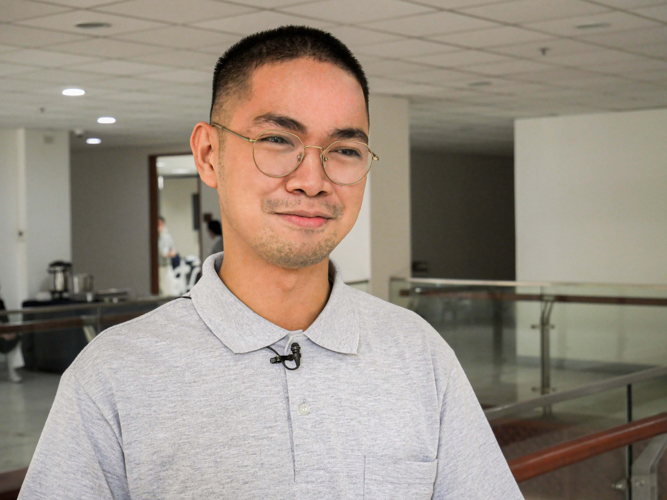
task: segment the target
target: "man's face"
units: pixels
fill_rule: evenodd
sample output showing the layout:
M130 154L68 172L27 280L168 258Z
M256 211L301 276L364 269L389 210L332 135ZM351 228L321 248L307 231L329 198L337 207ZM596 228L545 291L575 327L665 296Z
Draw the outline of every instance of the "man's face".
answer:
M226 246L253 252L265 261L280 267L294 269L308 267L323 261L352 228L360 211L366 180L349 186L336 185L327 178L320 159L321 150L307 147L303 161L294 172L283 178L272 178L265 175L255 166L251 144L227 132L222 132L224 145L218 159L218 188ZM304 144L324 147L352 131L358 131L357 141L368 135L368 122L362 89L353 76L331 64L303 58L292 61L261 66L252 76L250 94L231 103L230 121L221 124L247 137L256 138L265 128L292 132L299 136Z

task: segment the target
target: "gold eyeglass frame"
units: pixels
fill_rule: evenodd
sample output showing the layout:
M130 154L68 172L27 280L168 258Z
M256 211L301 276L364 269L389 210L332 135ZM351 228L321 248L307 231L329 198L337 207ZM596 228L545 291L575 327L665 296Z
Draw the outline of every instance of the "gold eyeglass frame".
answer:
M335 184L343 186L348 186L358 184L367 176L371 169L373 162L379 160L378 156L370 150L368 144L360 141L334 141L325 148L312 145L306 146L298 135L286 131L274 129L268 129L264 130L253 139L242 135L214 122L210 122L212 126L224 131L228 132L252 144L253 146L253 159L256 166L261 173L269 177L276 178L282 178L287 176L294 172L301 164L305 157L305 150L309 148L320 149L321 151L320 158L322 167L328 179ZM274 175L265 173L258 165L255 156L255 144L261 136L268 132L276 132L282 134L287 134L296 138L302 144L303 152L299 161L293 169L285 174L281 175ZM365 174L358 180L352 183L341 183L331 179L327 171L325 164L327 160L326 154L332 146L341 142L350 142L365 146L371 154L371 161Z

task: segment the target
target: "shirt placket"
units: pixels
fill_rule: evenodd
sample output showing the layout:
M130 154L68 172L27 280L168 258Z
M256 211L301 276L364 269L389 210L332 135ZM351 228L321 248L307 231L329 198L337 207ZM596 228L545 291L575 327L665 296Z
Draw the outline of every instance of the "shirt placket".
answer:
M289 413L291 422L291 435L295 482L299 482L300 476L305 469L304 454L313 416L312 402L310 400L310 393L307 382L307 369L303 368L304 358L307 364L308 345L310 342L302 332L296 332L289 335L284 350L285 355L291 354L291 344L299 343L302 354L302 366L296 370L285 370ZM293 367L295 363L287 361L287 365Z

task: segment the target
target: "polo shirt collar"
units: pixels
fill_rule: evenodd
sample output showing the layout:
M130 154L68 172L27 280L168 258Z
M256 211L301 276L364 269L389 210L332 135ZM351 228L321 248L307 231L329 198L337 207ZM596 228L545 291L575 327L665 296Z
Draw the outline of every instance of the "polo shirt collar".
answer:
M218 275L223 258L223 252L209 257L204 261L202 268L202 277L190 292L194 307L201 318L213 333L235 354L252 352L274 344L292 332L275 325L250 309L229 290ZM359 341L359 319L350 288L344 283L336 266L330 261L329 274L333 279L333 287L325 307L312 325L303 332L311 341L326 349L345 354L356 354Z

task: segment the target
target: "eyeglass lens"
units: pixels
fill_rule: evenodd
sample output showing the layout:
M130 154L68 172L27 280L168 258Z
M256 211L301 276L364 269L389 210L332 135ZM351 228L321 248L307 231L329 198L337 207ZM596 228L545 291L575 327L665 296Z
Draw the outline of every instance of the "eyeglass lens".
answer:
M274 131L266 131L259 136L254 144L254 157L257 167L266 175L277 177L281 177L290 173L298 167L305 153L304 145L296 135ZM367 146L360 142L342 140L334 142L322 153L324 167L327 175L333 182L341 184L352 184L361 180L367 173L372 161L372 156Z

